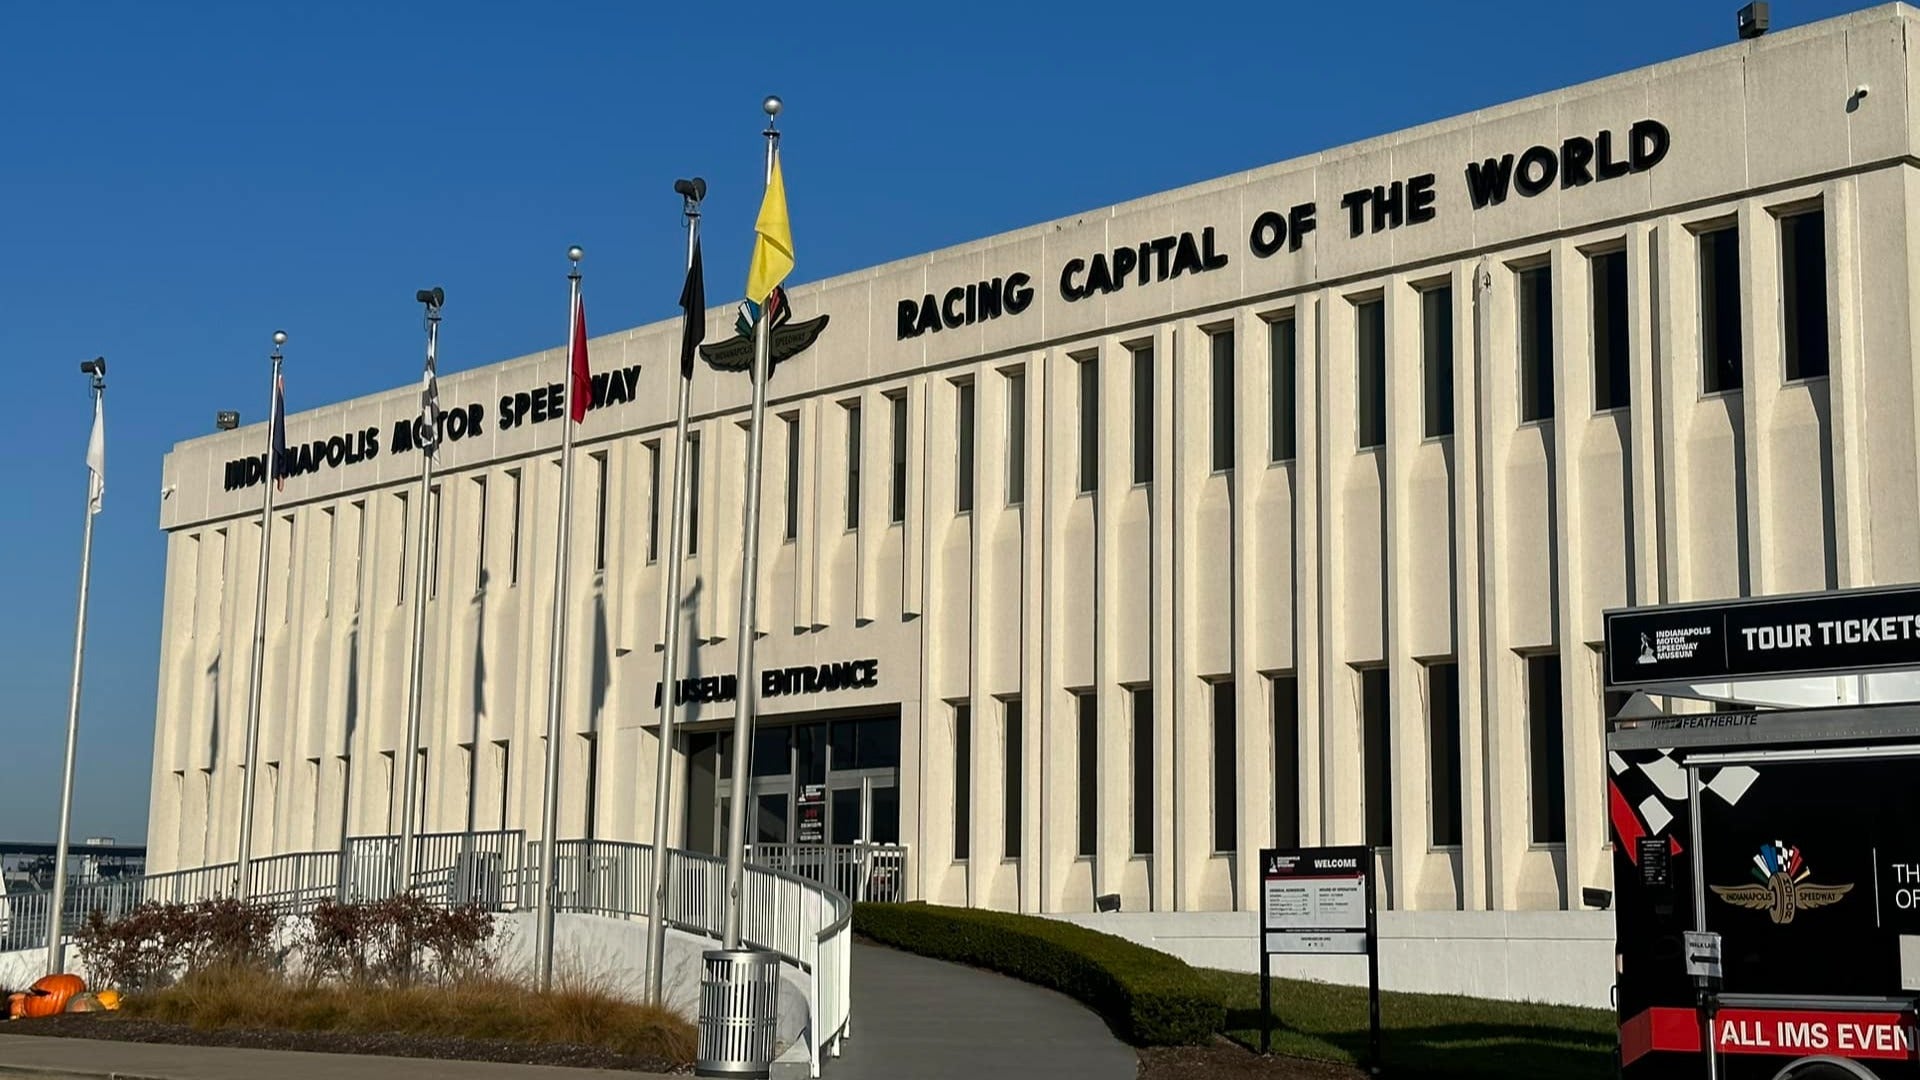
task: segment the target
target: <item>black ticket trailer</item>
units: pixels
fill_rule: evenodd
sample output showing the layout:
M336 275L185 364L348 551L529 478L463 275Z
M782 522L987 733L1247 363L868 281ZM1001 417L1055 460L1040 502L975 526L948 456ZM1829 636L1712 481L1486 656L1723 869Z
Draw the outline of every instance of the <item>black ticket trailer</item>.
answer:
M1662 711L1637 694L1612 722L1607 737L1622 1075L1628 1080L1713 1077L1729 1080L1816 1080L1920 1078L1915 1005L1920 1002L1920 702L1893 700L1907 681L1876 677L1920 665L1920 590L1885 590L1608 613L1608 689L1718 699L1718 712ZM1852 699L1864 703L1811 708L1746 708L1728 704L1742 696L1770 700Z

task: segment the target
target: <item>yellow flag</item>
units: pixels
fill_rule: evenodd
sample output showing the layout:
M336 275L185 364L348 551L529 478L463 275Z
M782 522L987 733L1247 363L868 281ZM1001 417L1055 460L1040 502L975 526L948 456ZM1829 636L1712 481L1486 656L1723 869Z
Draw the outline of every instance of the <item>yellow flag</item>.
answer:
M746 291L747 299L756 304L764 304L775 288L781 284L794 265L793 247L782 175L779 160L776 153L755 228L755 243L751 258Z

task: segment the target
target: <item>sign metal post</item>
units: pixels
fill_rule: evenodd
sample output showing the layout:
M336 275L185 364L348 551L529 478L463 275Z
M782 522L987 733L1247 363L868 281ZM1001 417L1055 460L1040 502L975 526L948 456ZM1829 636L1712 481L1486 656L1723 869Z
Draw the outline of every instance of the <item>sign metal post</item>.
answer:
M1261 1053L1270 1052L1273 1022L1271 992L1272 954L1365 954L1368 965L1369 1071L1378 1076L1382 1068L1377 935L1377 907L1373 848L1366 846L1264 849L1260 853L1262 888L1260 913Z

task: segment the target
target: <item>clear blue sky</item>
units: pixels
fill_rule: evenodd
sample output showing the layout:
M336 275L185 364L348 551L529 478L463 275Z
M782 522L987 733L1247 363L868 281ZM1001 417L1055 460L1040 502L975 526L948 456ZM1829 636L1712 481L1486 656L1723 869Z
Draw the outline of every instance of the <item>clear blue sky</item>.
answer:
M1731 42L1737 2L1455 5L1378 0L1370 4L1060 4L687 5L643 4L0 4L0 473L0 597L0 839L51 839L56 823L90 416L80 359L109 357L109 496L99 523L74 833L144 839L165 545L157 526L160 457L174 442L210 430L216 409L264 414L269 333L288 329L288 406L298 411L416 379L421 341L415 288L445 286L442 370L458 370L561 344L565 328L565 246L583 244L590 326L597 334L675 315L683 254L675 176L706 177L709 299L722 304L739 291L760 184L762 95L786 97L783 149L801 281L821 278ZM1776 29L1808 22L1857 4L1783 0L1772 5Z

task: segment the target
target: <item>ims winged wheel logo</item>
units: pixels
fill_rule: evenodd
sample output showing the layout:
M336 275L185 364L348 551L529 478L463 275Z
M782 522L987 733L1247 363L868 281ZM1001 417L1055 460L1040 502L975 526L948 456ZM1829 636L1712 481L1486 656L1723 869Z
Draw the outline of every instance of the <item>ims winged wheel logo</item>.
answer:
M1798 911L1826 906L1837 902L1853 888L1853 884L1828 885L1811 882L1799 848L1777 841L1761 846L1753 861L1752 874L1760 884L1709 887L1724 901L1739 907L1767 911L1773 923L1783 925L1793 922Z

